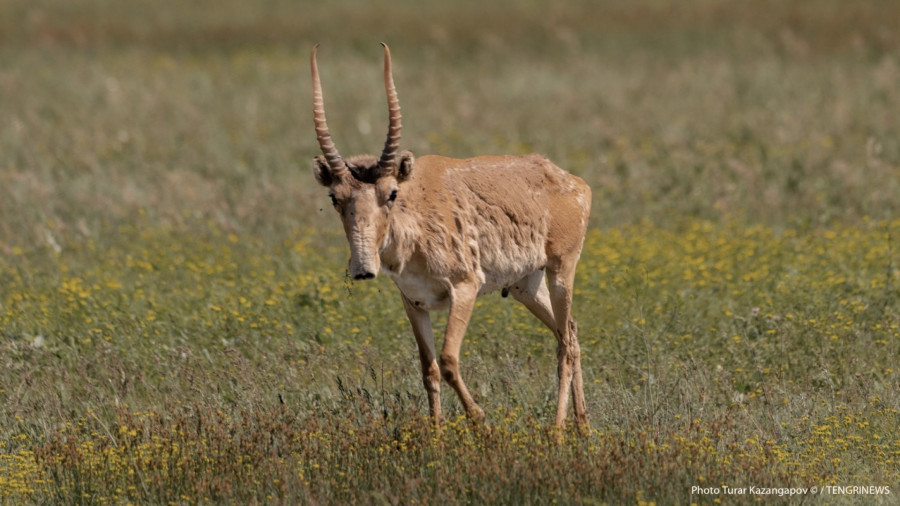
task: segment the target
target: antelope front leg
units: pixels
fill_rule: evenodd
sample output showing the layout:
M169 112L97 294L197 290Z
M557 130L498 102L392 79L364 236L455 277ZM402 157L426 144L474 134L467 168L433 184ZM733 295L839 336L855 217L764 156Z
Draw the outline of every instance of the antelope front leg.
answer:
M405 296L401 295L406 313L411 324L417 343L422 370L423 381L428 398L430 413L436 425L441 422L440 372L435 353L434 337L429 313L413 305Z
M451 292L451 304L443 346L440 356L440 370L443 377L454 389L458 395L469 418L477 421L484 420L484 412L474 401L460 375L459 360L461 345L474 305L478 289L477 283L470 281L466 281L453 286Z

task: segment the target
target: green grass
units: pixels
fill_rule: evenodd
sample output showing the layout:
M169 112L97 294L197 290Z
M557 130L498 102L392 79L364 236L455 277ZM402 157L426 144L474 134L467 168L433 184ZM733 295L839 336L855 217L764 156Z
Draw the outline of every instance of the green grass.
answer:
M534 503L753 502L774 497L691 494L691 487L889 486L897 494L900 463L900 269L900 130L894 114L900 107L900 37L890 23L900 8L888 2L611 2L426 4L367 2L136 2L48 1L0 4L0 288L0 503ZM404 118L404 149L455 156L538 151L587 180L595 191L591 226L578 272L575 300L592 428L587 435L568 430L561 445L549 430L555 408L555 343L549 332L515 302L492 295L479 301L463 347L463 375L488 414L486 427L470 427L449 387L442 394L449 420L437 430L428 423L415 346L394 286L385 278L354 284L345 279L347 249L339 222L309 170L317 150L310 114L307 51L321 41L319 58L332 132L344 155L380 149L387 119L379 76L381 39L391 44ZM806 501L869 503L873 496L816 495Z

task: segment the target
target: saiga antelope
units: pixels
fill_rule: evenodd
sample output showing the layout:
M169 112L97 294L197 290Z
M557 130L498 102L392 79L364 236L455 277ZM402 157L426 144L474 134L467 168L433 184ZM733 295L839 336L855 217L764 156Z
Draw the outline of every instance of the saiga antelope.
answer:
M481 156L464 160L432 155L415 158L410 151L398 151L401 132L401 109L392 76L390 50L384 43L384 78L389 114L388 136L379 159L367 154L344 159L339 153L328 131L314 46L311 54L314 124L322 154L314 158L314 175L320 184L330 189L330 198L341 219L350 247L349 274L356 280L372 279L382 270L396 283L417 343L431 415L436 423L441 422L440 380L442 376L456 392L468 416L476 421L485 417L460 376L459 361L462 340L477 297L500 289L505 297L509 293L554 332L558 342L558 400L555 424L562 427L567 413L568 396L571 391L577 425L584 426L587 421L579 347L571 308L575 271L584 240L591 203L591 190L583 180L566 172L541 156ZM429 312L450 309L441 352L437 355Z

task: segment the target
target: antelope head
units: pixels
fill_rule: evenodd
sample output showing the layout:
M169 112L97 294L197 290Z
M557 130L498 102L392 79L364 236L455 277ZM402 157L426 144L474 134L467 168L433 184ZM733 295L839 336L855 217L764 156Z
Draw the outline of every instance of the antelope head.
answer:
M313 104L315 129L322 154L314 158L314 174L320 184L330 189L330 198L342 221L351 251L349 266L350 276L354 279L373 279L380 269L380 250L386 238L392 211L398 200L402 199L400 184L410 176L415 158L409 151L398 152L401 133L401 111L392 76L390 50L383 42L384 52L384 81L389 112L389 123L387 137L380 159L370 155L360 155L345 159L339 153L329 133L326 121L322 91L316 60L317 44L311 52L311 69L313 84Z

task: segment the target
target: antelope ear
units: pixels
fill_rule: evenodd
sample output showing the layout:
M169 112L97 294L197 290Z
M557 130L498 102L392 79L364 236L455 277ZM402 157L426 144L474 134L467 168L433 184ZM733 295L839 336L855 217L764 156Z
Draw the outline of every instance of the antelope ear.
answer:
M316 180L323 186L328 187L332 186L335 179L325 157L321 155L319 155L314 158L314 164L313 169Z
M404 150L398 155L397 174L397 178L398 182L403 182L411 176L414 164L414 155L409 150Z

